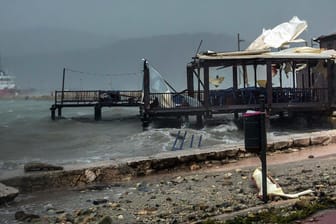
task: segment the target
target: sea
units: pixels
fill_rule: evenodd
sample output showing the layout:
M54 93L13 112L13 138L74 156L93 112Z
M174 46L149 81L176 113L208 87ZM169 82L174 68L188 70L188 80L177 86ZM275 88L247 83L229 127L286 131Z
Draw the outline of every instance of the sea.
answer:
M0 176L8 171L20 169L28 162L44 162L59 165L71 165L92 163L100 161L117 160L121 158L152 155L162 152L178 150L192 150L196 148L207 148L219 144L244 144L244 133L241 126L233 121L232 115L225 115L221 117L219 122L200 128L189 125L182 125L174 119L158 122L154 121L146 130L143 129L139 114L139 108L119 107L103 108L102 121L95 121L93 108L63 108L63 119L53 121L50 117L50 108L54 101L49 100L24 99L2 99L0 103ZM324 120L317 119L313 122L308 122L303 119L296 119L295 122L288 120L272 121L266 138L270 139L274 136L331 129L335 127L334 119ZM186 137L182 147L180 139L175 146L174 145L178 131L182 137L186 133Z
M177 150L193 150L197 148L204 149L219 144L244 144L244 133L240 122L234 122L232 115L225 115L218 117L218 122L213 122L201 128L192 125L192 119L189 125L176 122L175 118L152 122L146 130L143 129L138 108L120 107L103 108L102 121L94 121L93 108L63 108L63 118L53 121L50 117L50 107L53 103L52 100L30 99L0 100L0 179L11 177L11 175L18 175L18 170L23 171L24 164L31 161L50 163L56 165L69 165L74 166L110 160L117 160L121 158L141 156L150 156L158 153ZM78 209L78 205L90 207L93 199L102 197L106 198L117 197L128 189L121 186L102 192L91 191L84 193L77 191L61 191L51 194L47 192L39 192L26 195L19 195L13 203L0 208L0 223L20 223L13 218L16 212L22 210L28 213L39 214L45 214L48 207L63 208L67 211ZM302 118L294 119L271 119L270 124L267 129L267 139L271 139L276 136L330 129L335 128L334 119L325 119L317 118L309 122ZM176 137L179 132L182 137L186 134L184 145L180 144L180 139L174 148Z

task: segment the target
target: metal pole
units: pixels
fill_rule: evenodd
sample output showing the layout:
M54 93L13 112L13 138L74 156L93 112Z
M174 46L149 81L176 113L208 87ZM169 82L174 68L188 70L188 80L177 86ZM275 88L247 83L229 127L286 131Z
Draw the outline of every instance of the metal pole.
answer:
M313 42L315 42L314 38L311 38L311 47L314 48L314 46L318 45Z
M201 100L200 89L201 83L201 82L200 78L201 80L200 75L200 68L198 65L197 69L198 79L198 100L200 103Z
M178 139L180 135L180 130L179 130L176 137L173 145L172 150L175 150L176 148L176 144Z
M182 150L183 149L183 145L187 134L187 131L185 131L182 141L180 145L180 148L178 149Z
M64 96L64 90L65 76L65 68L63 68L63 72L62 83L62 87L61 102L61 106L63 104Z
M191 138L190 147L191 149L193 146L194 135L194 133Z
M200 135L199 139L198 148L201 146L202 139L202 135Z
M245 41L246 40L240 39L240 32L239 34L238 32L237 37L238 51L240 51L240 43Z
M265 113L261 113L263 114L260 114L260 148L261 148L259 156L262 164L262 188L263 200L266 204L268 200L267 193L267 162L266 157L267 141L266 136L265 117ZM260 104L261 111L264 111L265 107L264 95L261 97L260 98Z

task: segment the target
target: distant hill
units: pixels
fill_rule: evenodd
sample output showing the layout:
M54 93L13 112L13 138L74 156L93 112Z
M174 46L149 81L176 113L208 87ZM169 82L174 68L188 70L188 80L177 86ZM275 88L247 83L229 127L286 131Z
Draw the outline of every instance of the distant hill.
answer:
M230 51L236 49L236 40L234 36L223 34L201 33L185 34L167 35L121 40L96 48L45 54L34 54L23 56L19 56L5 57L5 62L12 72L16 74L18 83L21 87L51 90L60 87L62 67L66 67L92 73L105 74L136 72L141 72L142 68L141 58L145 58L176 88L182 91L186 86L186 64L191 61L201 40L203 41L200 51L210 50L221 51ZM141 76L105 76L105 82L97 76L92 75L74 74L70 73L66 76L82 88L97 88L102 89L106 88L123 89L141 88ZM71 84L69 80L69 89Z
M51 53L69 51L77 50L82 49L90 49L99 47L105 44L110 43L117 40L117 37L108 37L87 32L65 29L48 28L42 27L44 28L39 28L19 30L0 30L0 54L8 56L17 56L35 54Z

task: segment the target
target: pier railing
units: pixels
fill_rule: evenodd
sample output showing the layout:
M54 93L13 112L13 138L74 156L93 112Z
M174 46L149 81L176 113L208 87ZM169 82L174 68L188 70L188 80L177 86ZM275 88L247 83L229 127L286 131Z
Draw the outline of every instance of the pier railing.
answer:
M99 91L99 102L106 103L119 104L123 104L123 105L127 104L131 105L142 104L142 95L143 97L142 91L129 91L125 90L121 91L116 91L112 90L114 91Z
M99 100L99 91L94 90L92 91L55 91L55 104L72 103L89 103L98 102Z
M197 97L190 97L187 92L179 93L172 93L168 92L170 93L150 93L150 105L151 109L175 109L179 108L183 109L192 108L199 108L203 107L203 105L201 101L197 100Z
M107 104L111 103L116 104L140 104L142 100L142 91L124 91L94 90L90 90L84 91L55 91L55 105L66 104L86 104L103 103Z

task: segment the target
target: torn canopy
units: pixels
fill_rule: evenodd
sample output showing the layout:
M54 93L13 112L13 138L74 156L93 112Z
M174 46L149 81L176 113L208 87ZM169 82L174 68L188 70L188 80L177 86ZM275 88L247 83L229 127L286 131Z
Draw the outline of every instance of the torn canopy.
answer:
M176 93L176 91L163 77L155 68L148 64L148 66L150 74L150 92L153 93L157 93L158 101L160 106L164 108L172 108L177 106L177 102L174 102L174 97L172 96L181 96L182 101L187 105L189 106L196 107L200 105L200 102L194 98L191 97L186 95L183 95Z
M296 39L308 26L306 21L302 20L295 16L288 22L282 23L278 25L272 29L263 29L262 33L256 40L252 42L246 50L248 51L255 50L263 50L271 48L278 48L289 43L294 42L304 42L304 40Z
M173 91L167 84L163 77L162 76L155 68L150 65L149 64L150 78L150 92L155 93L169 93Z

